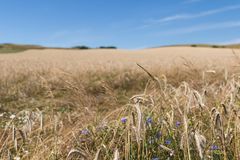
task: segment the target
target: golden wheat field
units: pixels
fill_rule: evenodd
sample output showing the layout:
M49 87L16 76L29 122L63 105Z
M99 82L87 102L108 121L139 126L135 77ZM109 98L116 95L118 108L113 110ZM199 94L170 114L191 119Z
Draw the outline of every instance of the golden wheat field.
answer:
M22 71L26 69L28 70L51 69L62 69L67 71L94 70L111 68L118 69L137 69L136 63L138 63L151 68L159 68L159 67L168 69L175 65L181 65L187 61L193 63L194 65L208 67L210 68L215 66L223 68L226 67L231 67L236 65L236 56L231 49L215 48L211 48L175 47L164 47L162 48L155 48L139 50L123 50L95 49L87 50L55 49L32 50L28 50L20 53L10 54L3 54L0 56L1 66L1 70L7 70L11 69L18 70ZM235 50L236 54L240 51L239 50Z
M240 53L239 49L192 47L163 47L138 50L122 50L100 49L81 50L67 49L52 49L30 50L18 53L0 54L0 159L33 160L57 159L104 160L138 160L186 159L191 160L205 159L224 160L231 159L240 160Z

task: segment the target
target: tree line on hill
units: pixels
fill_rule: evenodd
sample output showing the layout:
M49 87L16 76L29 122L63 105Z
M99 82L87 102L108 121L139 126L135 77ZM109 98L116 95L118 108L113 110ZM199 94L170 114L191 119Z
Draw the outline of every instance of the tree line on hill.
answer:
M88 46L82 45L80 46L75 46L71 48L74 49L117 49L117 47L113 46L102 46L95 48L90 47Z

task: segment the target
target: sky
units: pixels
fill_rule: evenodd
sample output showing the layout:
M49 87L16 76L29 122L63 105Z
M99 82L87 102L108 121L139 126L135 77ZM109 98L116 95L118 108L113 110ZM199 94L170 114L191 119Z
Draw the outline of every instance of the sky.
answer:
M85 45L93 47L114 45L119 48L130 49L136 49L169 45L201 43L222 44L240 43L240 0L0 0L0 43L36 44L53 47L70 47L78 45Z

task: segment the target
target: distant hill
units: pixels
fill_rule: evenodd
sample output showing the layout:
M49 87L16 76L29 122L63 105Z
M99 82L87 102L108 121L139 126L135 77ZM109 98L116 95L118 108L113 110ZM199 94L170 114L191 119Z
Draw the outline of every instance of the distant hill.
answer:
M4 44L0 44L0 53L13 53L25 51L31 49L117 49L117 47L113 46L101 46L97 48L93 48L86 46L77 46L70 48L61 48L53 47L55 48L50 47L46 47L38 45L26 45L16 44L6 43ZM221 45L206 44L185 44L181 45L172 45L166 46L152 47L154 48L171 47L185 46L190 47L200 47L217 48L225 48L236 49L240 49L240 44Z
M71 48L74 49L83 49L81 50L90 49L117 49L117 47L115 46L102 46L95 48L90 47L88 46L83 45L79 46L75 46Z
M240 44L234 44L224 45L208 44L181 44L177 45L168 45L164 46L152 47L153 48L171 47L200 47L215 48L223 48L236 49L240 49Z
M230 45L226 45L230 48L233 48L240 49L240 44L234 44Z
M193 44L189 45L182 45L185 46L198 47L202 47L217 48L227 48L236 49L240 49L240 44L236 44L224 45L218 45L204 44Z
M38 45L26 45L16 44L7 43L3 44L0 44L0 53L13 53L25 51L31 49L117 49L117 47L113 46L101 46L97 48L92 48L87 46L81 45L83 46L77 46L70 48L51 47L46 47Z
M30 49L44 49L47 47L44 47L36 45L25 45L11 44L8 43L4 44L0 44L0 53L13 53L20 52Z

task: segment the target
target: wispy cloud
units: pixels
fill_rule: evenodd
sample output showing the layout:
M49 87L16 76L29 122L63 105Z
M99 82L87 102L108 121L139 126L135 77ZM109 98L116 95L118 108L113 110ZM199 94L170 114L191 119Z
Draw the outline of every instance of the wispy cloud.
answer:
M169 30L155 34L155 35L159 36L160 35L171 35L184 34L196 32L209 30L218 29L224 29L231 28L240 27L240 21L229 21L227 22L215 23L205 24L193 26L177 29Z
M187 0L182 3L194 3L202 1L203 0Z
M105 35L104 36L96 33L93 33L92 30L88 29L81 29L77 30L60 30L50 34L44 38L42 39L42 43L48 44L50 46L57 46L66 47L78 45L91 45L99 42L100 41L105 41L105 40L110 37Z
M226 41L218 43L219 44L226 45L235 44L239 44L240 42L240 38L237 38L233 39Z
M170 16L165 17L158 19L156 19L149 21L148 25L150 26L151 25L164 23L168 22L172 22L181 20L194 19L207 16L213 15L229 11L240 9L240 5L235 5L233 6L229 6L221 8L210 10L205 11L195 14L178 14Z

